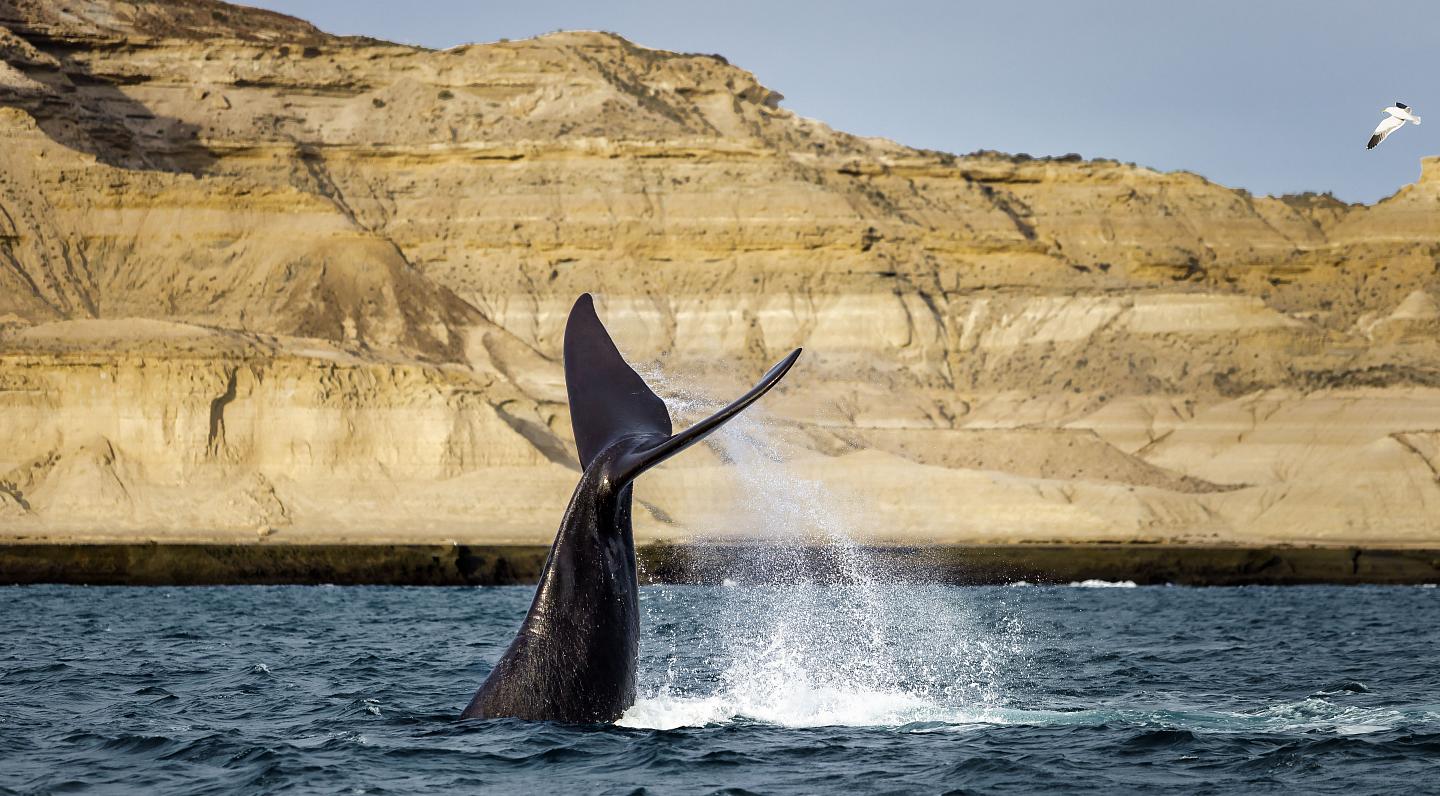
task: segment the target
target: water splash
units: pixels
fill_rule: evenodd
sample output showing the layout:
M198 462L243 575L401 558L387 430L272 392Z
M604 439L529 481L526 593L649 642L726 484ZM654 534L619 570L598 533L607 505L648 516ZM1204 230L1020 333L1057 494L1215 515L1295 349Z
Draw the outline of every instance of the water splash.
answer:
M952 591L923 584L902 584L854 538L854 529L866 527L864 506L819 480L805 477L790 461L797 448L785 442L789 429L754 406L706 440L711 449L725 462L742 498L725 518L723 528L698 528L697 556L706 556L705 537L724 538L731 571L724 583L741 587L713 589L661 588L648 603L647 653L639 703L620 721L628 726L673 727L747 719L788 726L899 725L915 722L971 722L981 720L1001 703L1000 675L1019 652L1020 629L1003 604L968 605ZM679 428L718 410L724 403L653 367L641 375L664 397ZM666 621L667 606L676 601L705 622L675 628Z

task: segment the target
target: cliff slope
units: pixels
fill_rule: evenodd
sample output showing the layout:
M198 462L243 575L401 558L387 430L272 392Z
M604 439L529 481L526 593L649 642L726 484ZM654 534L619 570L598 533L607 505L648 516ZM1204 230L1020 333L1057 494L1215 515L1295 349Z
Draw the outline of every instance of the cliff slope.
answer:
M764 433L787 458L785 477L821 482L844 506L851 530L896 541L1130 541L1436 544L1440 530L1440 158L1425 161L1421 180L1375 206L1350 206L1322 196L1256 197L1196 177L1107 161L932 152L845 134L783 109L781 96L721 57L647 50L608 33L574 32L439 51L326 34L294 18L221 3L0 0L0 533L7 538L548 541L576 473L558 354L564 315L577 293L593 290L620 345L635 362L660 364L681 392L727 397L797 344L808 354L768 405ZM640 485L642 537L765 533L761 502L719 444L668 463Z

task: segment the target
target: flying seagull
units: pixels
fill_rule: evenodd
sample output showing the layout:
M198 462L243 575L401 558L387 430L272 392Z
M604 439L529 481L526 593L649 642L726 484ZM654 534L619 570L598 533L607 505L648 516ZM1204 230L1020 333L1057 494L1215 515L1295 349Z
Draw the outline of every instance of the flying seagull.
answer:
M1421 124L1421 117L1412 114L1410 107L1397 101L1392 107L1388 107L1383 110L1386 116L1374 131L1366 146L1367 149L1372 149L1405 124L1405 122L1410 121L1417 125Z

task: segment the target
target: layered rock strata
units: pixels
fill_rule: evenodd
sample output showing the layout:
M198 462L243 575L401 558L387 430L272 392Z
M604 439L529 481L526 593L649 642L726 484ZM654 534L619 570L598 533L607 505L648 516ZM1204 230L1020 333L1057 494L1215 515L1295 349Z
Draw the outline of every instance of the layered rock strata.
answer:
M548 539L576 472L559 362L560 329L574 295L592 290L622 349L665 384L681 414L698 397L724 399L795 345L808 354L747 433L766 441L761 463L735 468L748 449L739 435L665 465L640 486L642 538L821 536L842 532L879 542L1137 541L1421 545L1440 538L1440 159L1425 160L1419 181L1374 206L1350 206L1323 196L1257 197L1195 177L1107 161L935 153L848 135L784 109L781 96L721 57L647 50L608 33L575 32L440 51L326 34L296 19L217 2L0 1L0 534L7 538L532 543ZM839 506L822 517L775 507L808 499Z

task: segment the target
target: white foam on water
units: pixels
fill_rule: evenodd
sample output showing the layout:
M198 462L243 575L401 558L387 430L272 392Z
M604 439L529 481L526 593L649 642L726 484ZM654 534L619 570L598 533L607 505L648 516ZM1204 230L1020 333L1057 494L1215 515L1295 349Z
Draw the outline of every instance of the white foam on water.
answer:
M721 724L741 719L788 727L852 726L859 727L894 727L923 722L943 723L947 725L1005 723L985 711L970 712L945 707L929 700L904 693L891 693L829 687L788 689L775 701L757 701L754 694L721 694L703 697L688 697L665 694L640 700L616 723L620 727L670 729Z
M1071 711L1037 710L998 708L978 714L968 721L952 720L947 723L967 726L934 726L923 728L927 732L967 732L976 725L997 724L1032 726L1085 726L1118 725L1138 728L1180 730L1211 734L1240 733L1331 733L1341 736L1361 735L1389 731L1398 726L1434 721L1434 716L1410 714L1387 708L1366 708L1342 705L1317 697L1293 702L1286 702L1247 712L1226 711L1126 708L1099 708Z
M1097 579L1087 579L1087 580L1071 582L1068 585L1072 587L1085 588L1136 588L1137 584L1133 581L1108 581Z
M1321 697L1310 697L1302 700L1278 704L1252 713L1240 714L1241 720L1257 721L1272 731L1287 731L1334 732L1341 735L1365 734L1389 730L1407 720L1404 714L1394 709L1349 706Z
M1387 725L1374 725L1359 724L1355 725L1341 725L1336 728L1336 733L1343 736L1367 734L1389 730L1393 728Z
M1392 709L1343 706L1319 698L1280 704L1248 712L1162 709L1102 708L1069 711L982 707L968 709L902 693L871 693L850 689L797 689L790 690L781 701L758 703L721 694L702 697L663 695L641 699L617 724L624 727L658 729L708 726L744 719L789 727L838 726L892 727L911 732L969 732L985 726L1010 725L1043 727L1119 725L1140 728L1188 730L1199 733L1332 733L1341 737L1386 732L1417 719Z
M789 462L791 451L759 405L752 407L708 438L707 444L734 467L730 470L742 499L725 518L723 528L693 529L743 546L734 572L690 606L699 619L646 637L647 653L665 645L664 666L642 669L639 701L619 722L623 726L659 728L702 725L745 719L785 726L898 726L916 722L980 722L999 701L1001 672L1019 653L1021 636L1014 618L994 605L967 605L957 592L926 584L898 584L875 558L853 539L853 530L866 526L864 506L819 481L803 477ZM652 369L642 374L666 400L680 429L723 406ZM651 627L666 625L662 599L647 605Z

